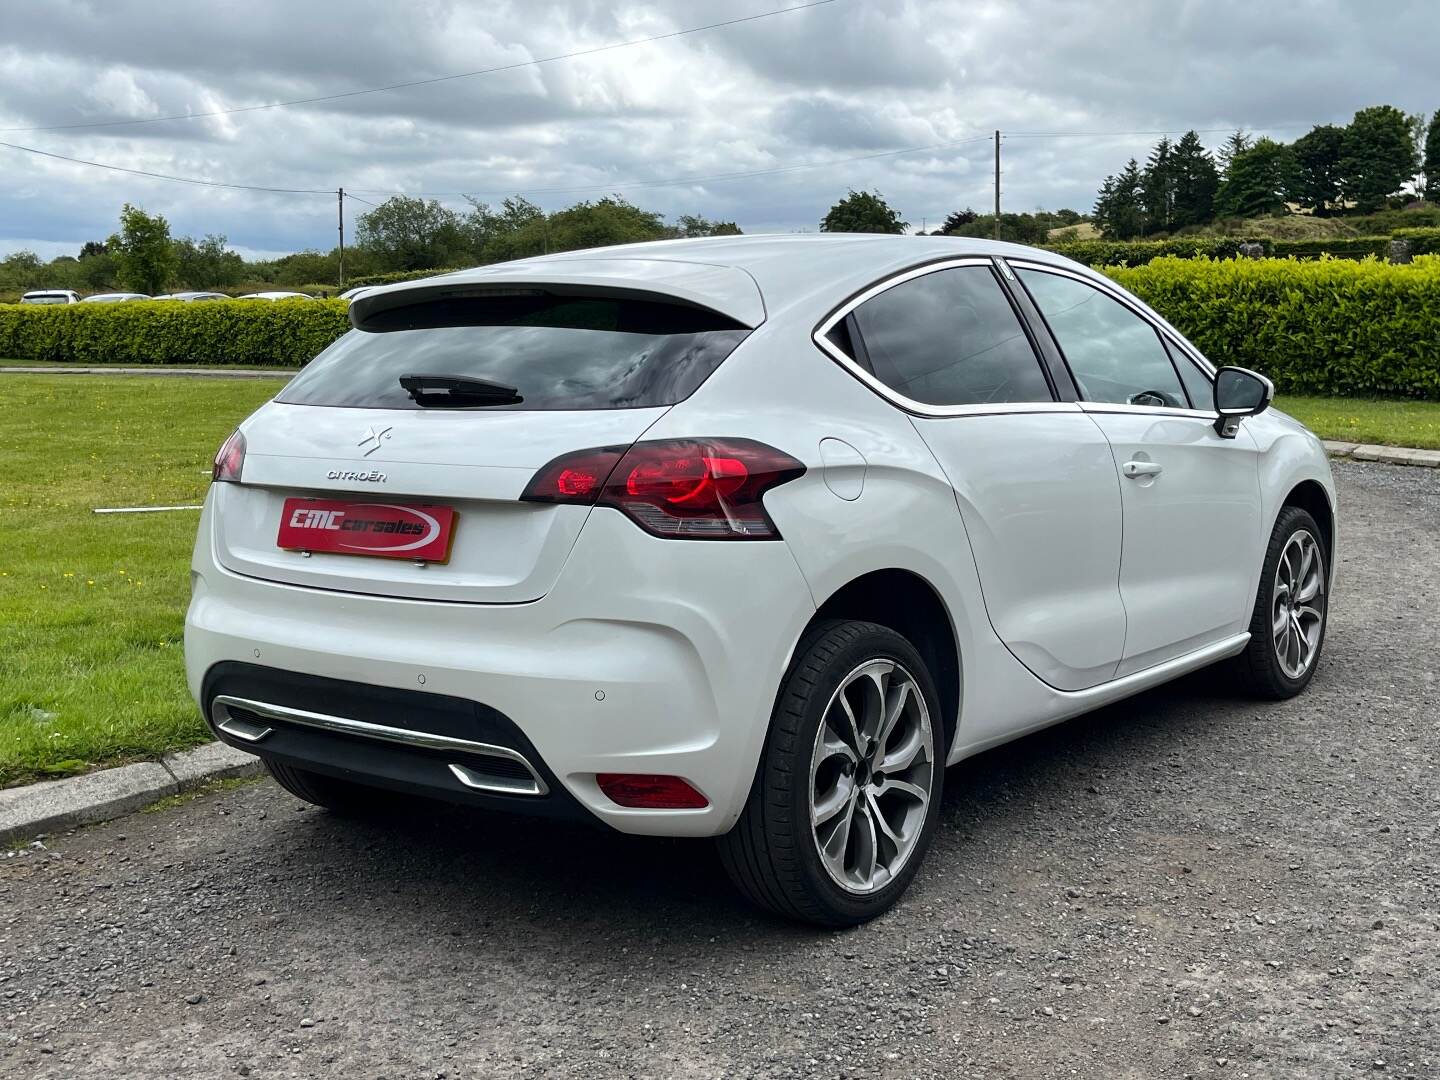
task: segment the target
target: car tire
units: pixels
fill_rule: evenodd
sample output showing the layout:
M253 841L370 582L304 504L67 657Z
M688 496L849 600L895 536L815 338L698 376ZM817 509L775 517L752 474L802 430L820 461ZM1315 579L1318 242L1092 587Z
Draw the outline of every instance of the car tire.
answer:
M1307 687L1318 666L1328 619L1328 557L1322 533L1312 516L1300 507L1285 506L1279 514L1268 544L1250 628L1251 638L1246 650L1233 660L1233 670L1242 690L1261 699L1281 700L1295 696Z
M818 624L802 638L780 687L758 770L739 822L718 841L722 863L739 890L753 902L783 916L827 927L845 927L869 921L893 905L914 879L936 828L944 782L945 728L933 679L916 647L894 630L869 622L832 620Z
M396 796L388 791L284 764L265 755L262 759L267 770L279 785L291 794L304 801L340 814L360 816L394 804Z

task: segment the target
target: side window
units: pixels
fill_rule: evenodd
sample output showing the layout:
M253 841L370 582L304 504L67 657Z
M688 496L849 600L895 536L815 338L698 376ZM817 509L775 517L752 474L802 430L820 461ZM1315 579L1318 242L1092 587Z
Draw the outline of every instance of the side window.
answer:
M1089 284L1056 274L1016 268L1057 342L1084 398L1090 401L1163 407L1188 407L1187 395L1156 329L1124 305Z
M1009 301L989 266L965 266L936 271L902 283L875 296L856 309L853 315L874 376L911 400L938 406L1051 401L1052 395L1036 355Z
M1213 381L1180 348L1167 342L1166 346L1169 351L1190 399L1192 408L1199 410L1214 411L1214 390Z

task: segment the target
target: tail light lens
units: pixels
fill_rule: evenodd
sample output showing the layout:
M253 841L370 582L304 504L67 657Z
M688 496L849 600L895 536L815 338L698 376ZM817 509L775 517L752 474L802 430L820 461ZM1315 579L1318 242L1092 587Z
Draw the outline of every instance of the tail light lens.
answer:
M526 501L612 506L622 511L649 533L668 538L693 539L780 539L779 533L762 504L763 493L805 473L802 462L766 444L744 439L691 439L641 442L629 447L602 447L565 454L542 467L521 496Z
M246 451L246 442L238 428L229 437L221 447L214 460L212 474L213 481L240 482Z
M709 805L708 800L685 780L677 776L644 774L601 774L596 777L597 784L609 800L623 807L646 809L703 809Z

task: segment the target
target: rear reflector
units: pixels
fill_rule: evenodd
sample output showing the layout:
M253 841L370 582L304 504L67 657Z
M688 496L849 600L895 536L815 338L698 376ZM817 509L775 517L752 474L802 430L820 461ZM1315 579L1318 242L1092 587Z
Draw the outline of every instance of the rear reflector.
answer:
M536 473L521 498L527 501L609 506L619 509L652 535L681 539L780 539L779 533L762 504L765 492L805 473L803 463L772 447L747 439L672 439L636 443L631 448L606 447L583 450L556 458Z
M598 786L611 801L623 807L645 809L703 809L709 805L708 800L687 782L678 776L645 774L602 774L596 776Z

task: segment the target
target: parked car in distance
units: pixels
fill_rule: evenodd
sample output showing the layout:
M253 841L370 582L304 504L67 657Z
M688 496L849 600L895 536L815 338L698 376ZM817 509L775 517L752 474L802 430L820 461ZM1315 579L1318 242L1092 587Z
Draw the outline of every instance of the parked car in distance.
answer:
M968 238L822 234L681 240L551 255L370 290L350 304L352 327L239 427L218 452L194 550L184 652L190 689L219 739L260 756L277 782L304 800L341 810L382 813L382 791L599 823L624 833L717 838L722 862L743 894L782 915L831 927L858 923L885 911L909 886L939 825L947 764L1222 661L1249 694L1276 700L1303 692L1320 661L1335 567L1335 491L1324 447L1302 424L1272 408L1271 382L1241 367L1216 366L1159 315L1103 275L1045 250ZM1223 720L1241 729L1262 713Z
M153 297L154 300L193 302L201 301L224 300L231 299L228 295L223 293L202 291L186 291L169 294L165 294Z
M153 298L148 295L139 293L119 292L96 294L82 298L81 303L116 303L149 300Z
M263 291L255 293L242 295L236 299L249 300L262 300L275 301L297 299L309 300L314 299L309 294L291 291Z
M35 290L23 294L19 303L33 305L47 305L74 304L80 302L80 298L77 292L69 290Z

